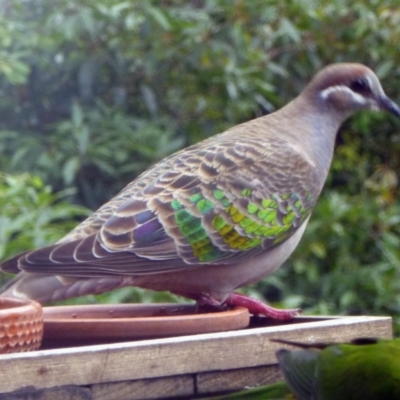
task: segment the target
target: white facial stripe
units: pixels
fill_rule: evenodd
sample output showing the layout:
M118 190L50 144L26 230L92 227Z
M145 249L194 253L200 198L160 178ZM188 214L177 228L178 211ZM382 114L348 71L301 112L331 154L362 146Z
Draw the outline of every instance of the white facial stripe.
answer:
M368 84L369 88L373 88L373 83L370 76L366 75L365 78L368 82Z
M361 105L366 104L367 101L366 98L359 94L353 91L348 87L343 85L339 85L337 86L333 86L329 87L321 92L321 96L324 100L328 98L328 97L331 93L340 91L349 93L353 98L355 102L360 104Z

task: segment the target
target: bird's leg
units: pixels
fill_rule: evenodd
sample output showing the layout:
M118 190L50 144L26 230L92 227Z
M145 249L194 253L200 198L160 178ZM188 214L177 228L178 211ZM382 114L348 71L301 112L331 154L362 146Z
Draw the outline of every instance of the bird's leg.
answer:
M301 309L278 309L271 307L259 300L250 297L240 293L234 292L223 302L217 300L207 293L202 293L200 297L197 300L197 305L199 309L223 310L227 306L241 306L247 308L250 314L256 315L263 315L272 319L279 320L289 320L301 314Z
M267 317L278 320L289 320L301 314L301 309L277 309L267 305L259 300L250 297L240 293L234 292L225 300L225 304L231 306L242 306L248 309L251 314L256 315L264 315Z
M209 294L203 292L199 298L197 300L197 310L200 311L221 311L226 310L228 306L223 302L219 301L214 298Z

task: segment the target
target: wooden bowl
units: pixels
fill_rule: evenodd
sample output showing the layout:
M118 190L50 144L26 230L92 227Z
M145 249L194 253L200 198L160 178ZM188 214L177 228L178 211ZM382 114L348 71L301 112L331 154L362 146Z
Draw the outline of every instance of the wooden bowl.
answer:
M24 352L38 349L41 344L43 333L43 321L42 308L39 303L29 300L10 298L0 298L0 353L5 353Z
M106 343L196 334L232 330L244 328L249 325L250 317L247 309L240 307L225 311L198 313L195 305L187 304L116 304L110 305L103 304L99 305L65 306L43 307L44 319L44 331L43 348L67 347L69 346Z

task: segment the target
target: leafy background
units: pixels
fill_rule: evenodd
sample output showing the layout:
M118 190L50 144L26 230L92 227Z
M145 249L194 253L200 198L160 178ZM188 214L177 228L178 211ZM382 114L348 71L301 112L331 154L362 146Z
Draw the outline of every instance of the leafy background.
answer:
M235 124L272 112L296 96L316 71L328 63L346 61L363 62L375 70L389 96L400 102L400 8L397 1L325 0L190 0L127 1L117 0L3 0L0 4L0 227L0 260L20 251L55 242L90 212L105 202L149 165L178 149L215 134ZM278 272L244 291L282 307L302 307L307 314L368 315L392 315L396 331L400 333L400 210L398 178L400 159L400 125L390 116L377 113L361 113L344 124L338 137L335 157L329 178L303 239L294 254ZM90 296L76 301L171 301L171 296L128 288L97 297Z

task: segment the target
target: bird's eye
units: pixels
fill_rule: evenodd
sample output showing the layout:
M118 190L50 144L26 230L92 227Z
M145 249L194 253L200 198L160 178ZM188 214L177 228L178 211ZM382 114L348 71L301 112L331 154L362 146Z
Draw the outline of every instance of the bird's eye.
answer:
M360 93L364 93L370 91L369 84L367 80L363 78L358 78L351 82L350 87L354 92Z

